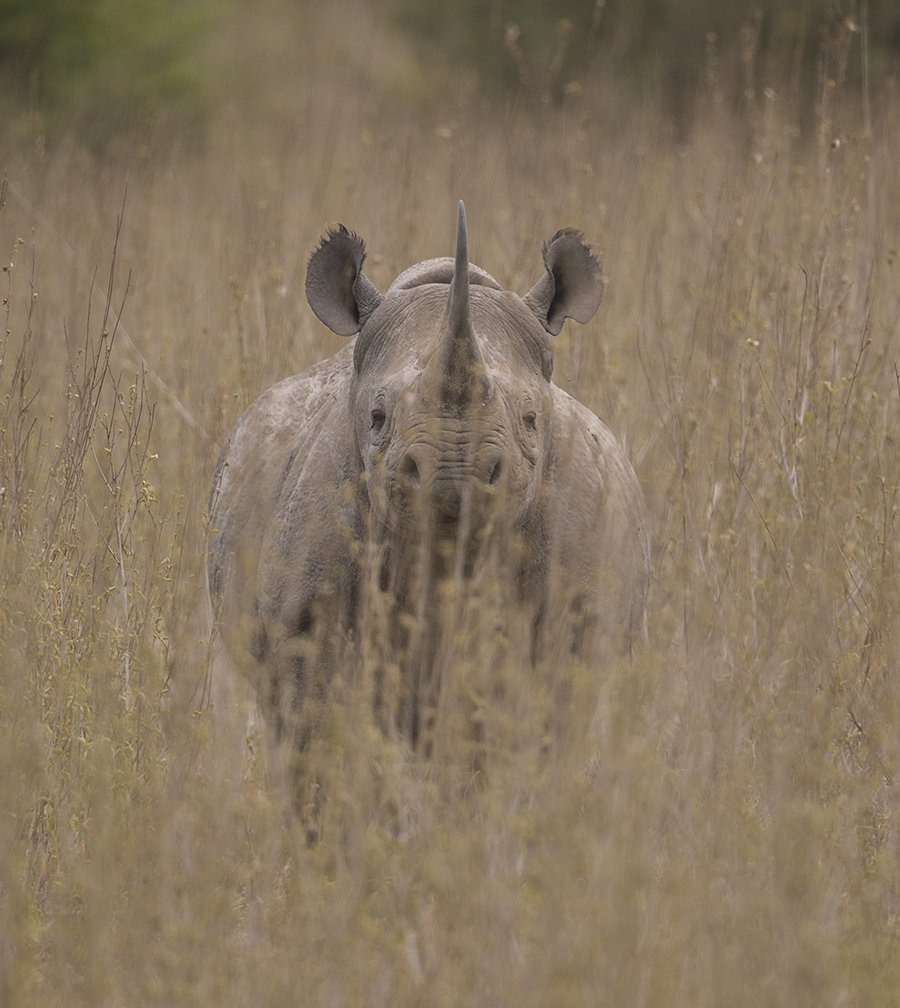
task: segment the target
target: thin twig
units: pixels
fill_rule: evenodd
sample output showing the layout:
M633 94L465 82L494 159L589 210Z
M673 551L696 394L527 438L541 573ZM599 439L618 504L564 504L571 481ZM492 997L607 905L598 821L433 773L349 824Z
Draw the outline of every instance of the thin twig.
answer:
M732 473L746 493L757 514L761 521L777 555L780 564L784 572L789 584L793 583L781 550L764 515L756 502L752 493L741 476L734 464L733 460L729 459L729 463Z
M159 374L152 367L147 359L139 349L119 319L117 323L118 334L138 360L157 389L161 392L188 427L202 440L211 445L217 443L212 436L194 416ZM45 229L56 238L61 248L75 266L77 272L85 279L86 273L79 265L80 260L73 248L43 214L22 194L14 183L8 183L4 191L10 193L24 208L28 210ZM121 213L117 225L117 239L122 225L122 218ZM97 290L91 285L92 298Z

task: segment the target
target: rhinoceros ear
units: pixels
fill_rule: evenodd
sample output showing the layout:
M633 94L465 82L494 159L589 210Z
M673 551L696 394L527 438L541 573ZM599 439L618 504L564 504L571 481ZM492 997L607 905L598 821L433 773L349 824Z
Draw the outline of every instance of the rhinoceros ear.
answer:
M542 252L546 273L524 297L525 303L537 316L546 330L553 335L559 334L565 318L570 317L583 324L590 320L599 308L603 294L601 265L584 242L582 233L571 228L558 231L551 240L543 245Z
M363 274L362 269L366 254L364 241L342 225L330 230L310 257L305 284L307 299L316 316L335 333L345 336L351 336L358 332L384 297Z

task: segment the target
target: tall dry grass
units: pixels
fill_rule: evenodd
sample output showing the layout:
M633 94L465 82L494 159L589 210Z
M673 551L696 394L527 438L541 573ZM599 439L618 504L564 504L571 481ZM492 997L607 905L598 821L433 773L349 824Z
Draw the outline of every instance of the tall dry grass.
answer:
M792 123L780 94L760 94L740 113L704 94L689 143L679 147L653 104L631 109L627 121L604 95L577 96L542 120L399 103L409 82L357 52L321 85L332 50L300 58L270 115L228 103L204 148L132 149L99 164L73 144L46 156L9 150L0 222L4 325L0 363L2 572L0 592L0 1001L4 1004L380 1004L891 1005L900 989L900 844L897 831L900 611L897 562L900 321L899 95L884 89L865 118L859 99L824 81L817 122ZM626 439L648 500L655 542L648 640L632 661L576 674L577 695L599 700L593 731L546 755L538 745L493 752L486 783L468 779L449 744L439 765L424 765L375 732L357 729L352 687L323 746L330 775L326 830L311 848L268 781L258 725L240 684L216 682L203 612L204 509L217 443L243 407L271 382L332 352L341 342L316 324L301 299L304 259L326 222L341 219L369 239L371 276L382 288L410 261L450 252L454 201L462 195L469 210L473 259L520 291L539 273L539 242L564 223L583 227L603 257L609 288L598 320L561 337L555 376ZM531 684L520 681L492 711L499 739L529 723Z

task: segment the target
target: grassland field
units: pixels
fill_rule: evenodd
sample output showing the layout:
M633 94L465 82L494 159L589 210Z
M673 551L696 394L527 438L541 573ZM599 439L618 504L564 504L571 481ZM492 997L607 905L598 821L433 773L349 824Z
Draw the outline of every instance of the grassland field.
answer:
M204 139L129 144L97 156L71 136L44 148L7 141L0 211L0 572L0 1005L335 1005L900 1006L900 570L900 92L889 82L869 98L825 80L815 114L798 123L786 94L762 86L738 108L710 87L698 96L687 139L674 137L661 103L590 88L535 112L486 110L472 99L413 101L387 41L369 63L357 49L338 67L328 43L293 54L273 28L235 71L271 50L271 67L222 102ZM560 335L554 379L593 409L626 443L649 505L654 563L647 638L630 659L574 671L574 692L597 713L548 757L542 739L522 737L541 687L506 669L487 780L467 780L463 746L427 766L371 727L350 681L320 753L330 778L326 830L310 847L270 781L252 698L239 682L219 682L203 603L207 495L218 446L240 412L266 387L343 345L313 318L302 294L306 258L327 224L340 220L366 237L369 275L382 290L410 262L451 253L454 205L461 196L468 206L471 257L512 290L526 291L540 271L540 243L565 224L582 228L602 259L608 286L599 316Z

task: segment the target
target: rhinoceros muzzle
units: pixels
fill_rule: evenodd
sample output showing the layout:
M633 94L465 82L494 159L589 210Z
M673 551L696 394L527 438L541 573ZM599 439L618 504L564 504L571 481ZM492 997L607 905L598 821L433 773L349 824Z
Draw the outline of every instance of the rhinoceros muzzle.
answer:
M483 513L501 485L504 471L503 459L496 450L478 453L475 458L467 458L462 454L455 458L434 459L433 454L424 446L413 446L406 453L401 463L396 487L402 508L424 514L429 511L438 522L454 522L466 516L476 524L478 516Z

